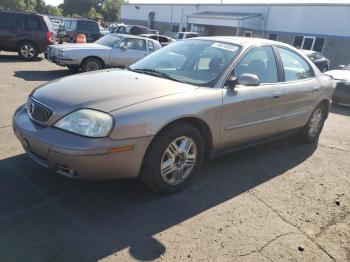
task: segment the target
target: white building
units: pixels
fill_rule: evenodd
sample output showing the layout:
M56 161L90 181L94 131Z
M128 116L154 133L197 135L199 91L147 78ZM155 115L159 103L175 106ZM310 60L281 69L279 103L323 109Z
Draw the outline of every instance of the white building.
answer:
M175 32L182 31L195 31L203 35L234 35L260 37L268 38L288 43L298 47L315 50L324 53L331 61L331 66L350 63L350 1L349 4L291 4L241 5L183 4L123 4L121 8L121 21L128 24L134 24L145 25L157 29L163 34L171 35Z

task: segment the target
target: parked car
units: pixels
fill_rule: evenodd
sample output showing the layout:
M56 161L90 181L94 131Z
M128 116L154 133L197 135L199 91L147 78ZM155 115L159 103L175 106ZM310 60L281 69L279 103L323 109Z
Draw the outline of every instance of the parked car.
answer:
M136 36L116 34L114 33L105 36L93 43L83 44L74 44L54 45L48 47L47 56L48 60L61 66L65 66L73 70L81 68L84 72L97 70L109 67L124 67L133 63L153 52L161 48L160 43L154 40Z
M330 62L324 55L318 52L309 50L301 50L318 68L321 72L325 72L329 70Z
M198 33L194 32L178 32L175 37L176 40L181 40L191 38L197 37L199 36Z
M119 24L114 30L113 32L115 33L122 34L139 35L146 34L150 34L154 31L146 27L137 25L129 25Z
M159 42L161 45L163 47L171 43L175 42L175 40L174 39L170 37L157 34L143 34L139 36L150 38L155 40Z
M77 41L77 36L80 34L84 34L86 37L86 41L89 43L95 42L97 40L101 37L101 34L100 29L98 23L92 20L82 19L75 19L71 18L73 19L65 19L62 24L58 31L58 41L60 44L64 42L72 43L76 43Z
M350 106L350 64L346 66L342 65L338 70L332 70L325 73L333 77L337 83L337 85L333 95L332 101L333 103L342 105L346 106Z
M27 103L16 110L13 120L14 132L29 156L41 164L62 175L82 179L112 179L126 177L140 177L154 192L171 193L185 188L196 175L206 156L210 157L266 141L286 134L297 133L304 142L316 143L328 114L329 107L335 84L333 78L319 72L311 61L296 49L287 44L261 39L230 37L205 37L176 42L157 51L132 65L126 70L108 70L71 76L47 83L36 89L29 95ZM173 54L184 57L181 67L172 65Z
M100 26L99 29L100 27L100 33L101 37L106 35L110 33L109 30L106 29Z
M4 11L0 11L0 50L14 52L18 52L19 56L27 60L31 60L37 57L40 53L45 51L48 45L53 44L54 40L54 33L50 22L47 16L33 13L20 12Z

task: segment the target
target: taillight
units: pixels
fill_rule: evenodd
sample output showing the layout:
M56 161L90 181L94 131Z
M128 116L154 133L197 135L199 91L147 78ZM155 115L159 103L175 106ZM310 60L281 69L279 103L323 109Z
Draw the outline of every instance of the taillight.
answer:
M53 32L48 31L47 33L46 31L46 40L51 43L55 42L54 41L54 39Z

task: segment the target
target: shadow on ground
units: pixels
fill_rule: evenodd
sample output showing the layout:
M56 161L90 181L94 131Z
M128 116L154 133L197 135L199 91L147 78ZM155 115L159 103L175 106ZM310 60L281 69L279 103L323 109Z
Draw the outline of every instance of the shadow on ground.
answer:
M330 111L332 113L338 114L346 116L350 116L350 107L348 107L340 105L332 104Z
M37 165L23 154L0 161L0 261L35 261L94 261L108 256L128 247L131 255L136 259L143 261L159 258L166 250L166 246L155 239L154 235L195 216L236 196L282 174L306 160L317 148L313 145L301 144L291 137L280 141L227 155L207 162L202 172L188 189L178 194L167 196L159 196L151 192L138 180L126 180L99 182L83 182L69 179L56 175Z
M55 80L55 79L74 74L69 70L65 69L61 69L63 70L56 70L46 71L48 70L42 71L15 71L15 72L14 76L20 78L21 78L27 81L50 81Z
M22 58L18 55L14 54L15 55L1 55L0 53L0 63L15 62L19 62L21 63L26 62L26 60ZM38 57L31 61L27 61L29 63L34 62L39 62L43 60L43 58L39 56L40 57Z

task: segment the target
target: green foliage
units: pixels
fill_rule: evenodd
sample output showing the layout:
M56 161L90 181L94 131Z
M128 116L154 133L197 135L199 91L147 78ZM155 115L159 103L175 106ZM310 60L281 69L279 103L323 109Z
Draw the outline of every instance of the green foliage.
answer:
M50 5L46 5L44 0L0 0L0 8L12 10L29 11L58 16L62 15L71 16L87 17L91 19L103 18L105 21L109 21L114 22L119 20L119 13L120 7L124 0L64 0L64 3L57 7Z
M62 11L60 8L50 5L46 5L44 1L45 0L0 0L0 8L2 8L5 10L12 10L27 11L40 13L44 14L53 15L59 16L62 15Z

